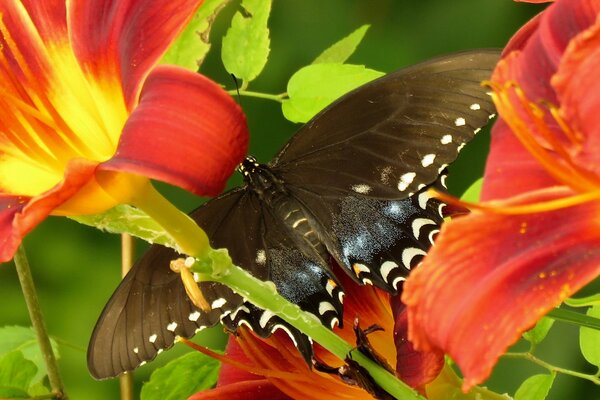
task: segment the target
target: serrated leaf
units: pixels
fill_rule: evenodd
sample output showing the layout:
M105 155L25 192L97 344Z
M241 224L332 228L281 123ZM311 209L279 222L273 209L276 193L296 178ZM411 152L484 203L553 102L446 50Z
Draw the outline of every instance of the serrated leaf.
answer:
M176 244L157 222L142 211L129 205L120 205L100 214L80 216L74 216L70 218L80 223L111 233L128 233L151 243L159 244L176 249Z
M282 107L284 117L293 122L306 122L325 107L344 94L374 79L381 77L385 73L366 68L362 65L340 64L330 64L313 64L302 68L295 73L290 79L287 86L288 99L284 100Z
M363 39L370 25L364 25L323 51L311 64L326 63L343 63L353 54L357 47Z
M22 352L18 350L14 350L4 355L0 359L0 396L12 398L29 398L28 390L37 372L37 367L32 361L28 360L24 357ZM23 397L23 391L25 395Z
M152 374L149 381L144 384L141 391L141 400L177 400L184 399L197 392L211 388L215 385L218 377L219 367L219 362L199 352L191 352L170 362L163 367L156 369Z
M480 196L481 191L483 183L483 178L479 178L469 186L469 187L464 193L461 197L461 200L468 202L479 202Z
M518 389L514 397L514 400L545 400L553 384L555 378L555 374L538 374L530 377L524 381Z
M580 330L580 346L582 354L588 362L600 368L600 331L591 328L581 327ZM600 318L600 304L587 309L586 315L591 317Z
M47 374L46 367L43 356L39 347L35 333L31 327L13 326L0 327L0 356L13 351L20 351L25 358L33 363L36 367L36 373L33 379L34 383L40 382ZM58 346L55 341L51 339L51 343L56 357L59 358Z
M213 22L217 15L221 10L230 0L206 0L198 10L196 14L172 44L161 60L161 64L171 64L180 66L196 72L203 61L211 46L209 39L210 32Z
M231 74L247 83L255 79L263 69L268 59L270 48L269 30L267 24L271 8L271 0L243 0L241 4L242 10L234 15L231 26L222 41L222 61L227 71Z
M553 325L554 319L545 317L538 321L535 327L528 331L523 334L523 338L532 343L533 344L538 344L542 342L546 336Z

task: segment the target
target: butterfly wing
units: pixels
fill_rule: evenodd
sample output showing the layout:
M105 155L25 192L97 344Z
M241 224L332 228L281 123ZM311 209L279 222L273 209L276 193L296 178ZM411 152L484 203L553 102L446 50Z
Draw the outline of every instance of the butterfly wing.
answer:
M155 244L133 267L120 284L105 307L94 329L88 349L88 366L92 375L99 379L111 377L136 368L142 363L151 360L161 351L172 346L176 336L191 337L200 329L215 325L221 316L236 309L244 302L226 286L210 282L200 283L202 292L214 309L209 313L205 313L195 307L187 296L179 275L170 269L170 261L182 257L176 251ZM252 223L257 224L260 217L251 197L245 190L237 189L206 203L192 215L212 238L212 242L231 249L232 256L236 259L248 259L247 251L260 239L247 226ZM239 237L229 233L238 230L249 230L250 234ZM239 246L240 237L246 240L247 246Z
M370 197L394 199L405 197L436 180L441 170L455 159L459 150L486 124L495 111L488 89L480 85L483 80L489 79L499 56L498 50L477 50L442 57L394 72L358 88L336 101L311 120L296 133L271 164L275 172L290 185L304 188L323 195L353 192Z
M214 325L221 320L233 332L241 325L247 325L261 337L267 337L280 328L287 333L309 362L312 352L312 346L308 338L274 314L247 303L227 287L213 282L200 282L201 290L213 309L207 314L193 305L188 297L178 274L169 269L170 261L180 257L174 250L154 244L125 277L105 307L94 330L88 350L88 367L93 376L99 379L111 377L136 368L142 363L151 360L164 349L172 346L176 336L191 337L200 329ZM308 258L296 249L294 242L280 220L262 203L253 191L237 189L207 203L191 214L192 218L207 232L212 248L227 248L233 262L263 281L271 281L285 298L317 316L324 324L331 326L342 319L341 288L322 260Z

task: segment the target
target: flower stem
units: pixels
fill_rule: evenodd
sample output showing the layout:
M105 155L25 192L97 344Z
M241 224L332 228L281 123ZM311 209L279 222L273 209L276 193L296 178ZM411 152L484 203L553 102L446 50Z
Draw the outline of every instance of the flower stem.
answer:
M504 354L503 357L511 358L524 359L532 362L546 369L551 372L561 373L562 374L571 376L576 377L590 381L597 385L600 385L600 378L595 375L582 373L559 367L544 361L538 358L532 354L528 352L522 353L513 353L509 352Z
M240 89L239 92L240 95L245 96L258 98L272 100L280 103L287 97L287 93L277 94L272 94L250 91ZM227 92L232 95L236 95L239 91L231 90Z
M134 259L134 240L131 235L124 233L121 236L121 274L123 278L130 270ZM133 371L127 372L119 377L120 391L120 400L134 400L133 379Z
M191 267L193 271L200 273L200 280L216 281L226 285L258 307L273 312L308 336L342 360L351 355L352 359L365 368L376 382L386 391L398 399L405 399L424 400L421 396L411 388L391 374L382 367L355 349L329 329L323 326L317 317L301 310L298 306L289 302L277 293L276 289L271 282L263 282L240 268L233 265L226 250L214 250L209 253L209 259L199 260Z
M18 248L14 257L14 261L30 317L47 370L49 381L54 398L59 399L67 398L64 392L64 387L61 379L57 363L44 322L37 294L25 250L23 244Z
M142 210L153 219L171 236L178 246L177 250L181 253L199 258L203 258L210 249L207 235L189 216L182 212L166 199L149 183L137 192L135 197L131 200L131 204Z

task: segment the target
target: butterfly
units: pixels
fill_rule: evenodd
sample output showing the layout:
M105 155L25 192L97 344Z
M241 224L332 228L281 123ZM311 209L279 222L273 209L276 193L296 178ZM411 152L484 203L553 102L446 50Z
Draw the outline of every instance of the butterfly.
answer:
M269 164L261 164L249 156L238 167L246 183L211 200L190 214L205 231L213 248L227 248L234 263L261 280L273 282L281 295L332 328L342 320L344 291L332 267L335 263L359 285L372 284L392 294L397 294L411 269L417 265L430 247L444 217L445 204L428 194L431 187L443 190L447 167L466 143L494 116L495 110L487 89L480 84L489 77L499 58L498 50L474 50L441 57L394 72L360 87L338 99L297 131ZM256 307L224 285L213 282L199 282L200 289L211 306L209 313L196 308L189 299L178 274L169 269L170 261L182 257L172 249L154 245L134 266L119 285L102 312L93 333L88 351L88 367L94 377L100 379L112 377L134 369L173 344L177 336L190 337L200 330L221 323L232 331L243 325L250 327L258 336L267 337L277 330L285 331L308 362L312 355L312 343L309 338L269 311Z

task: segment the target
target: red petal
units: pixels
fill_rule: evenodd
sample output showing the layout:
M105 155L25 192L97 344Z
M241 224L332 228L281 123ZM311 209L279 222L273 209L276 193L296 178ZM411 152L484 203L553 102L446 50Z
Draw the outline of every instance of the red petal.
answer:
M145 83L140 102L126 123L115 155L112 159L101 165L101 169L127 171L173 184L200 195L216 195L222 190L227 179L246 154L248 141L248 134L245 117L240 108L228 94L212 81L196 73L173 67L159 66L150 75Z
M168 46L189 20L203 0L99 0L95 1L70 1L70 18L73 47L81 62L96 75L111 74L120 71L127 103L130 107L136 102L140 83L166 50Z
M33 22L40 37L47 43L64 41L68 38L68 34L66 14L66 5L64 0L46 0L42 1L36 0L21 0L21 2L26 9ZM13 7L18 6L13 2L5 2L5 6Z
M291 398L282 393L278 388L264 378L259 380L245 381L230 384L225 386L221 386L214 389L198 393L189 397L188 400L220 400L224 399L231 400L262 400L266 399L279 400L289 400Z
M41 222L55 209L75 195L83 186L93 178L96 165L85 160L72 160L65 173L65 179L57 186L39 196L32 198L5 196L0 197L0 232L2 239L0 243L0 262L10 261L21 242L22 238Z
M220 370L217 386L223 386L242 381L261 380L265 378L260 375L250 373L235 367L227 363L223 363ZM236 339L232 334L229 338L225 353L227 357L239 362L241 362L246 365L251 365L253 364L243 351Z
M528 191L556 185L556 181L547 173L539 163L523 146L503 120L498 120L492 130L490 152L487 159L481 198L482 202L493 199L503 199L524 193Z
M420 388L437 378L444 365L444 353L438 350L421 352L415 350L412 344L408 339L408 323L406 307L400 302L400 298L393 301L394 307L394 313L396 320L394 330L394 340L397 351L397 356L396 371L399 377L413 388Z
M600 107L600 50L600 21L579 35L570 44L561 62L559 69L552 82L556 89L561 102L561 111L563 116L574 130L583 135L584 141L581 151L577 152L575 156L581 166L596 173L600 173L600 115L598 111ZM600 12L600 5L597 10Z
M403 298L407 305L410 328L409 337L418 349L439 348L448 353L459 365L465 377L464 388L468 388L486 378L500 355L543 315L600 274L600 206L596 202L551 212L516 216L504 216L475 212L468 216L455 219L444 226L433 248L420 267L413 272L405 284ZM565 188L522 197L509 204L521 204L555 199L573 193Z

